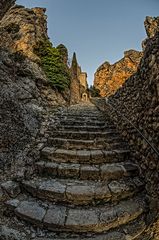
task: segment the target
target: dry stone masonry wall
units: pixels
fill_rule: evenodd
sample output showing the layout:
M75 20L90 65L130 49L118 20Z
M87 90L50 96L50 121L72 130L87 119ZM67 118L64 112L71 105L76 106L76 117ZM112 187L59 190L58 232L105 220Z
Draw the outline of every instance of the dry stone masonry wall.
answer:
M158 202L159 204L159 190L158 186L159 180L159 156L137 131L136 128L143 134L152 146L159 152L159 143L158 139L159 125L159 32L156 31L154 36L146 40L146 43L143 57L139 65L138 70L133 76L131 76L115 94L108 98L108 103L105 105L108 111L109 108L110 115L118 128L124 137L130 144L135 153L135 161L140 165L142 174L146 182L147 198L150 207L148 219L147 219L151 224L158 213L159 209ZM158 239L159 235L156 235L154 239ZM158 229L158 225L156 222L156 230ZM102 109L102 104L98 104ZM154 26L154 21L152 21L152 25ZM133 127L130 122L134 125Z

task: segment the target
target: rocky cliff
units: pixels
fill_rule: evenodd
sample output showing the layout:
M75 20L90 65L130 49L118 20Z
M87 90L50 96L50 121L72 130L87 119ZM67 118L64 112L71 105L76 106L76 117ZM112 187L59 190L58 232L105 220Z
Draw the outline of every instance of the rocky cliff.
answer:
M129 77L136 72L138 66L142 56L142 53L134 50L124 51L124 57L119 61L113 64L112 65L108 62L103 63L97 70L95 74L94 82L94 86L95 88L100 90L100 95L104 97L104 96L108 96L112 94L119 88L120 88L127 78Z
M34 54L34 49L39 43L41 41L48 39L47 32L47 24L45 12L46 9L42 8L38 8L28 9L21 6L15 5L7 11L5 15L1 21L0 28L0 33L1 37L0 46L4 48L4 47L8 49L13 52L22 51L24 55L31 59L33 61L39 61L39 59L35 53Z
M147 16L144 22L144 24L148 38L145 39L142 43L143 50L145 50L147 42L148 42L149 38L151 38L155 36L155 35L159 30L159 17L153 17Z
M15 0L1 0L0 3L0 21L5 14L11 7L12 6L15 4Z
M148 37L150 38L154 37L157 32L158 30L159 32L159 17L153 17L147 16L144 22L144 24L146 31Z
M39 63L40 59L34 52L34 48L39 42L47 38L47 28L45 10L40 8L28 9L21 6L14 6L9 9L9 1L5 1L6 5L3 5L4 9L8 9L0 24L0 104L0 173L3 169L3 173L0 178L6 176L5 174L12 174L12 177L21 175L23 176L26 172L27 166L31 165L31 162L34 158L29 157L30 152L33 151L33 146L41 129L42 123L49 115L49 111L52 111L59 106L67 104L62 95L50 85L49 81L41 66ZM19 172L19 166L21 167Z

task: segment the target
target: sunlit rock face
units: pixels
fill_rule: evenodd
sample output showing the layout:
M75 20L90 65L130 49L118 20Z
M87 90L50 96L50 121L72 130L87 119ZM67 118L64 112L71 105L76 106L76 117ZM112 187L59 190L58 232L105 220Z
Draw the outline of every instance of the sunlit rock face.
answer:
M120 88L127 78L128 78L136 72L142 56L142 52L136 51L134 50L124 51L124 57L120 60L114 64L112 64L112 65L108 62L103 63L97 70L95 74L94 83L95 88L99 89L102 97L111 95L115 92L116 92L118 88Z
M145 27L146 31L147 34L149 38L155 37L153 36L155 35L158 30L159 32L159 17L153 17L147 16L144 22Z
M157 32L159 32L159 17L153 17L147 16L144 22L145 29L147 34L148 38L147 37L144 41L143 39L142 45L143 51L144 51L148 42L148 39L154 37Z
M1 0L0 3L0 20L1 20L5 13L15 4L15 0Z
M0 46L8 48L13 52L22 51L24 55L34 61L38 61L39 59L35 53L34 54L34 49L37 44L41 41L48 38L47 33L47 18L45 14L46 9L42 8L35 8L31 9L25 8L21 6L16 5L11 8L7 12L3 18L0 25L0 31L1 39Z

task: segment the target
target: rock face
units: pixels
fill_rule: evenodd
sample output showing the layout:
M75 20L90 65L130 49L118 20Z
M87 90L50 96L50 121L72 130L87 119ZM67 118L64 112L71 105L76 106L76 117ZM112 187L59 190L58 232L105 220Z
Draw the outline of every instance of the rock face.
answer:
M118 88L120 88L127 78L134 74L136 71L142 56L142 53L134 50L131 50L124 52L124 57L119 61L112 65L108 62L106 62L100 66L97 70L95 74L94 82L94 86L95 88L100 90L100 93L102 97L111 95L116 92Z
M146 31L148 37L150 38L154 37L157 32L158 30L159 32L159 17L153 17L147 16L144 22L145 27Z
M25 167L30 158L28 156L40 130L41 124L49 109L65 104L66 102L60 93L53 90L50 86L47 78L40 66L40 65L35 62L40 59L34 54L33 49L37 43L47 37L47 31L45 9L38 8L32 9L26 9L21 6L14 6L8 10L0 23L1 40L0 43L0 133L1 131L0 140L0 170L11 169L6 171L6 174L11 172L13 177L19 174L23 176L25 171ZM5 1L5 5L3 5L3 9L7 9L12 5L10 1ZM21 169L19 172L19 165ZM0 177L3 178L2 173Z
M0 155L0 169L6 168L11 165L13 167L13 171L12 175L14 175L14 167L18 172L19 166L24 167L26 163L27 155L30 150L31 146L35 141L38 131L39 133L40 126L44 116L49 108L64 104L66 103L62 97L59 93L54 91L48 84L44 74L38 65L34 63L27 59L20 59L20 56L16 54L11 54L7 51L1 49L0 52L0 114L0 133L1 131L0 140L0 144L1 148Z
M15 0L1 0L0 3L0 21L2 18L9 9L15 4Z
M130 143L135 153L135 160L140 166L146 182L147 196L150 208L148 220L152 223L159 211L159 191L158 193L159 171L159 143L158 139L159 127L159 63L159 31L152 37L152 32L148 35L152 38L148 38L145 50L144 49L143 57L140 63L136 74L130 77L116 93L108 99L108 103L105 107L110 110L110 116L114 121L126 140ZM159 227L159 220L154 226L154 233L156 229L156 236L152 239L159 239L159 235L158 231ZM138 129L141 133L139 135ZM147 140L145 142L144 136ZM113 111L115 107L116 111Z
M46 15L44 14L46 9L42 8L38 8L28 9L21 6L15 5L17 6L12 7L5 15L2 20L0 26L0 31L1 39L0 46L5 47L9 49L13 52L22 51L24 55L31 59L33 61L39 61L39 59L35 53L34 55L34 47L38 45L39 42L44 40L48 38L47 33L47 23L46 19L47 19Z

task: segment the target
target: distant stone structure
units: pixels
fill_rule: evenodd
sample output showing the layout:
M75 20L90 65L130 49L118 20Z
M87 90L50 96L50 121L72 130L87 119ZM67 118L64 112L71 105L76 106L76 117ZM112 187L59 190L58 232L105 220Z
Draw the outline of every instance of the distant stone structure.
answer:
M81 67L79 66L76 58L76 54L74 52L73 56L71 68L72 80L71 79L70 96L70 103L71 105L76 104L82 101L83 102L87 102L89 99L88 87L87 78L87 73L82 71Z

